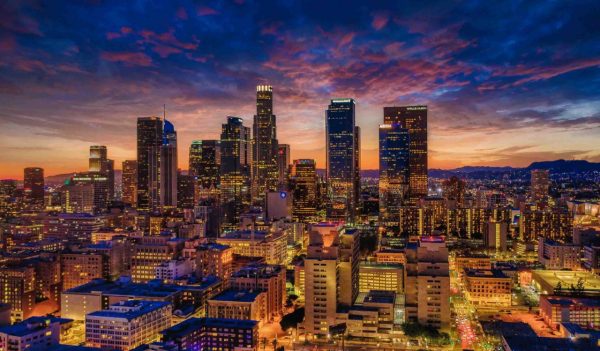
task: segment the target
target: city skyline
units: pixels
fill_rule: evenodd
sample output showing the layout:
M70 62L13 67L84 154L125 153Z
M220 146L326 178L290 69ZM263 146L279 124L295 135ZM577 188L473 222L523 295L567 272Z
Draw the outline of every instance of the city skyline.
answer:
M600 148L597 141L600 118L598 29L594 24L594 4L537 4L506 2L490 11L485 4L427 4L399 3L385 7L365 7L356 2L335 18L323 15L335 10L336 5L319 3L253 4L241 1L225 3L137 6L133 4L84 6L70 5L69 18L57 7L3 4L0 49L5 59L0 71L0 100L4 107L0 115L0 178L22 178L23 167L43 167L46 175L86 170L88 147L103 144L119 169L122 161L135 158L136 124L137 116L161 115L163 102L167 105L167 117L178 129L179 167L185 170L191 140L217 139L227 116L241 116L249 126L255 113L255 85L273 85L279 143L291 145L291 159L316 159L318 168L325 168L325 112L331 98L352 98L356 100L356 125L361 127L361 169L377 169L378 128L385 106L428 105L429 125L429 168L451 168L464 165L497 165L524 166L533 161L574 158L600 162ZM93 14L99 21L84 21Z

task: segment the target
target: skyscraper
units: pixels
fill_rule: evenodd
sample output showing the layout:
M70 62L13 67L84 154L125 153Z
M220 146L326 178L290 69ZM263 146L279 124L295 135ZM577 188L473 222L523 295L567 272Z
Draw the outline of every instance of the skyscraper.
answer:
M401 127L399 123L393 123L380 125L379 130L379 202L380 222L382 226L386 227L397 226L399 221L400 207L404 201L405 196L408 188L409 176L409 133L407 129Z
M428 195L428 165L427 126L427 106L404 106L400 107L384 107L384 124L399 123L401 128L407 129L409 134L409 199L410 203L414 204L420 199Z
M137 160L125 160L122 164L122 201L136 207L137 201Z
M44 169L37 167L29 167L24 169L24 189L25 195L31 205L38 207L43 206L44 202Z
M236 228L239 221L239 217L244 208L250 204L250 167L251 153L250 128L243 126L243 118L228 116L227 123L222 125L221 142L221 165L220 169L221 187L221 196L223 208L224 220L224 225L225 229L232 229Z
M90 145L89 168L89 172L95 172L99 173L108 178L108 199L113 201L114 197L114 161L107 158L107 147L102 145Z
M252 187L253 203L262 203L267 191L276 191L279 177L278 166L278 143L276 135L276 117L273 113L273 98L272 87L268 85L259 85L257 88L257 112L254 118L253 131L252 176Z
M317 197L317 184L316 165L314 160L310 159L302 159L300 160L294 160L291 170L290 179L290 186L292 193L292 199L293 203L292 208L292 215L294 220L299 221L305 221L316 215Z
M177 134L172 123L165 119L163 126L163 138L160 155L160 202L161 206L172 207L177 207L177 176L178 172L177 145Z
M531 199L536 202L540 201L545 200L549 193L549 170L536 169L531 171Z
M219 140L194 140L190 146L189 157L189 173L197 178L198 185L205 189L216 189L219 185L219 179L221 156L221 146Z
M278 147L278 181L280 190L284 190L287 189L288 176L290 163L290 144L279 144Z
M137 208L143 210L152 210L160 206L160 160L163 132L163 123L160 117L139 117L137 121L137 163L138 167L137 178Z
M358 204L359 182L359 149L360 139L359 130L355 125L355 101L351 99L332 99L326 114L327 179L329 188L328 190L330 203L327 215L330 219L344 220L353 222Z

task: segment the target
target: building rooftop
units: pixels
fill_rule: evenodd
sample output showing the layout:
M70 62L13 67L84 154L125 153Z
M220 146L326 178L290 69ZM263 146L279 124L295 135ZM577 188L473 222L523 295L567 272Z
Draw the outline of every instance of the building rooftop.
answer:
M216 243L206 243L208 244L203 244L198 246L197 249L202 251L205 250L212 250L223 251L229 248L230 248L230 246Z
M196 289L206 289L219 281L218 277L211 277L204 280L198 285L187 285L165 284L160 280L153 279L147 283L134 283L130 281L120 281L112 282L102 279L95 279L86 284L67 290L67 293L83 294L100 293L104 295L123 295L139 297L165 297L173 295L185 290Z
M268 278L272 277L277 276L281 273L282 266L276 265L270 265L262 263L252 263L242 268L233 274L232 277L253 277Z
M496 269L488 270L466 269L465 268L465 273L467 277L486 278L503 278L510 279L509 277L500 270Z
M190 318L182 322L160 332L163 337L167 339L172 339L187 335L204 327L229 328L251 329L257 326L258 322L253 320L227 319L225 318Z
M72 322L72 320L59 318L52 316L46 316L44 317L39 316L35 317L31 317L27 319L9 326L0 327L0 333L4 333L10 335L20 337L48 328L51 324L56 323L63 324L67 323Z
M223 301L244 302L254 302L258 296L263 292L261 291L239 290L228 289L210 299L216 301Z
M573 305L584 306L596 307L600 307L600 299L596 298L575 297L559 296L543 296L543 298L553 305L569 306Z
M129 321L156 310L170 305L170 303L161 301L150 301L130 300L126 300L110 306L108 310L103 310L90 313L86 316L97 317L117 318L126 319Z

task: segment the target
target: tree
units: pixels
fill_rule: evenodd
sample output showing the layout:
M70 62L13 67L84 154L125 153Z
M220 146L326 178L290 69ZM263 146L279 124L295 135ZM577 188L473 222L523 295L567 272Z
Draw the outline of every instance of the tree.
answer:
M560 280L556 285L554 291L555 294L560 295L562 294L562 283Z
M286 315L281 319L280 324L282 330L287 330L291 328L296 328L298 324L302 322L304 318L305 313L305 309L303 308L298 308L293 312Z

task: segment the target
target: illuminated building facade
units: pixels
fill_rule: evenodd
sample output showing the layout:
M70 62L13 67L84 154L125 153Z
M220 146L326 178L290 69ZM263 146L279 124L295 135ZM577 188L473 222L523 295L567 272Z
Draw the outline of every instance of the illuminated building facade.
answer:
M372 290L383 291L389 291L397 293L404 293L404 265L397 263L367 263L365 262L360 264L359 269L359 293L368 293Z
M359 131L355 124L355 101L351 99L332 99L326 113L326 154L329 203L327 217L333 220L342 220L352 222L355 217L358 205L359 185L360 181L358 164L359 166Z
M600 300L596 298L557 296L541 295L539 305L540 315L548 325L554 329L558 329L562 323L573 323L586 328L593 328L600 325Z
M11 305L11 317L13 321L20 321L30 317L34 307L36 295L35 290L36 281L35 280L35 271L33 267L29 266L23 267L4 267L0 268L0 302Z
M581 267L580 260L581 250L581 246L568 243L563 243L541 237L538 240L538 260L546 269L557 270L565 269L576 270Z
M287 237L283 231L271 231L240 230L227 233L216 239L217 244L229 246L233 249L233 253L244 256L255 257L261 257L265 259L266 263L271 264L280 265L285 264L287 256Z
M161 332L163 342L172 343L178 347L178 350L220 350L225 351L248 350L258 350L258 322L251 320L228 319L222 318L191 318Z
M548 239L568 241L572 237L573 229L573 214L566 207L556 206L542 209L535 206L525 206L521 211L521 215L519 221L519 239L526 242L536 241L538 237L548 238Z
M223 206L223 227L230 230L237 227L242 212L250 203L250 175L251 149L250 128L244 126L241 117L227 117L227 123L222 125L221 142L221 166L220 170L221 192L221 202Z
M448 250L443 237L435 236L423 236L418 243L411 243L407 246L406 253L407 257L405 289L406 293L406 313L409 321L415 322L437 328L448 328L450 321L450 306L449 302L450 290L450 279L449 275Z
M408 130L409 136L409 200L413 205L420 199L428 196L428 145L427 106L403 106L401 107L384 107L384 124L399 123L400 127Z
M484 243L485 247L489 249L494 249L497 251L501 251L503 252L507 250L507 238L508 234L509 226L508 222L490 221L487 226L487 232L483 234Z
M257 88L257 97L256 101L257 111L255 116L252 130L253 134L252 169L252 190L253 202L257 204L261 204L267 191L276 191L279 180L278 159L278 142L276 134L276 117L273 113L273 94L272 87L268 85L259 85Z
M62 280L62 286L63 290L67 290L88 283L93 279L108 278L110 274L109 257L100 253L83 252L79 253L65 253L60 255L60 260Z
M444 181L442 185L444 198L449 202L449 207L455 208L457 207L461 208L465 206L465 195L466 185L465 181L453 175L451 178Z
M259 322L259 326L263 324L267 320L266 309L266 293L259 290L236 290L232 289L224 291L208 300L207 315L210 318L220 318L246 320L253 320Z
M64 213L88 213L92 214L95 212L94 197L94 184L74 184L70 183L63 185L60 191L61 197L61 208Z
M465 273L465 294L468 301L475 306L488 307L510 307L512 302L512 278L506 275L499 270L467 270Z
M230 287L237 290L259 290L265 292L266 296L266 319L271 321L284 315L284 307L287 296L286 289L286 271L284 266L260 264L251 264L234 273L231 277L230 282Z
M160 205L164 207L177 207L177 193L178 160L177 153L177 134L172 123L165 119L163 123L163 129L162 144L160 151Z
M543 201L546 200L549 194L550 181L549 178L549 170L534 169L536 170L531 170L531 174L530 183L531 183L530 192L531 199L535 202Z
M131 263L132 267L132 278L134 282L145 282L155 278L156 272L156 268L162 263L176 258L177 254L181 250L183 245L180 240L172 239L166 236L145 236L138 239L138 241L134 246L132 259Z
M189 174L193 176L197 177L197 182L201 189L218 189L220 182L221 146L219 140L194 140L190 146L189 155Z
M44 169L37 167L29 167L24 169L24 190L25 196L28 201L28 203L34 207L41 208L44 204Z
M379 126L379 208L380 224L385 227L397 226L399 221L400 207L403 203L408 189L409 175L409 133L407 129L401 127L399 123L393 123L389 124L384 124Z
M44 317L32 317L11 326L0 327L0 350L7 351L18 351L41 350L45 350L55 345L58 345L60 341L61 325L61 319L50 316Z
M215 276L224 281L228 280L232 273L233 253L233 249L229 246L213 243L206 243L208 244L201 245L197 247L195 261L196 259L196 276L199 278L203 278L211 275Z
M292 194L292 218L296 221L308 221L316 215L317 199L317 184L316 165L314 160L310 159L301 159L299 160L294 160L291 170L290 179L290 186Z
M107 158L107 150L106 146L100 145L94 145L90 146L89 155L89 167L88 172L94 172L99 173L107 177L108 187L108 200L110 201L114 199L115 190L114 181L114 161Z
M163 121L158 117L139 117L137 121L137 164L138 168L137 175L137 208L141 210L152 210L158 208L160 204L160 160L161 148L163 141Z
M157 301L148 301L131 300L120 302L110 306L107 310L96 311L86 315L85 326L86 345L106 349L127 351L143 344L157 340L161 331L171 326L172 312L172 307L169 303Z
M195 196L196 184L197 184L194 176L187 174L183 174L179 173L177 179L177 207L184 209L193 209L196 203Z
M122 201L135 207L137 203L137 172L138 172L136 160L126 160L122 162Z
M96 172L84 172L80 173L76 173L70 178L69 184L78 185L92 185L93 189L93 196L94 212L99 213L106 212L111 199L110 198L110 178L106 173Z
M278 181L280 190L286 190L288 181L289 173L289 169L291 160L290 151L290 144L279 144L278 147L277 157L278 169Z

